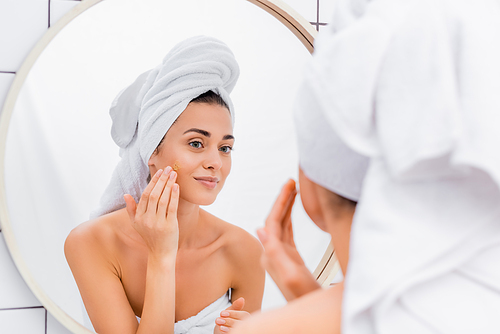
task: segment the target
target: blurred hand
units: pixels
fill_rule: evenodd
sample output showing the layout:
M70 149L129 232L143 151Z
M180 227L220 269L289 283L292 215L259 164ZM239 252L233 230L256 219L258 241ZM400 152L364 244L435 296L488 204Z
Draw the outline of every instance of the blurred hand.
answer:
M265 251L262 258L262 264L268 272L288 301L292 300L321 287L320 286L305 265L296 248L293 238L293 231L291 217L292 208L297 194L295 185L295 181L290 179L283 187L271 210L264 227L257 231L258 236L264 247Z

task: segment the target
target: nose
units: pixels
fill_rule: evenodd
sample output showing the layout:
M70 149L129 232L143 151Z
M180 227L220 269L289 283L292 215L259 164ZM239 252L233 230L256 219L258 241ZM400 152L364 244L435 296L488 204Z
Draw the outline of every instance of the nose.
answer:
M207 155L205 160L204 163L204 168L206 169L219 170L222 166L222 160L218 148L215 148L208 151L207 150Z

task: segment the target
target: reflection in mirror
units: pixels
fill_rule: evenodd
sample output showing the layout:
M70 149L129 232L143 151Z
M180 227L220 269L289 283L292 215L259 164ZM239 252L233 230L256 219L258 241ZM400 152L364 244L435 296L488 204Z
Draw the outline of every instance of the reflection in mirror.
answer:
M118 160L118 150L110 136L111 120L108 113L111 102L118 92L129 84L141 73L157 65L168 51L181 40L201 34L213 36L225 42L233 52L240 66L240 79L231 95L235 110L234 135L236 139L232 156L232 171L215 203L205 208L210 213L255 235L255 229L261 226L282 184L290 177L297 178L297 156L292 115L293 97L298 85L303 67L310 55L300 41L282 24L270 15L247 1L223 0L186 0L174 4L159 0L106 0L90 8L71 22L53 39L33 66L19 94L9 126L5 157L5 177L8 208L14 234L21 254L37 284L55 303L78 322L88 324L77 287L64 257L63 246L65 238L74 227L87 220L91 211L95 209ZM316 266L329 241L309 220L297 200L293 215L297 247L311 270ZM272 280L267 278L263 304L265 310L285 303Z

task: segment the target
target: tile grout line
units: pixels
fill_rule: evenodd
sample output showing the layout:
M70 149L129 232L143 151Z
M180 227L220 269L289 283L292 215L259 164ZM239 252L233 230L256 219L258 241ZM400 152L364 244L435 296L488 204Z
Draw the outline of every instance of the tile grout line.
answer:
M316 26L318 31L319 31L320 14L320 0L317 0L316 4L317 8L316 12L317 16L316 18L316 22L318 25Z
M33 306L29 307L22 307L6 308L0 308L0 312L2 311L17 310L32 309L45 308L42 306Z
M0 75L1 73L8 74L16 74L16 72L6 71L0 71Z
M312 25L316 27L316 30L320 29L319 28L319 26L326 26L327 24L328 23L314 22L308 22Z
M51 5L51 0L48 0L48 28L50 28L50 19L51 7L50 9Z
M47 334L47 329L48 325L47 324L48 320L47 313L47 309L45 309L45 334Z

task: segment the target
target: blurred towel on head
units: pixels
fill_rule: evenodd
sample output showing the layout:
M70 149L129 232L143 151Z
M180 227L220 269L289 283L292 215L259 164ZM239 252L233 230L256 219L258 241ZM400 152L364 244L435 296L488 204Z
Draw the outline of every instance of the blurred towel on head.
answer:
M226 44L214 38L205 36L196 36L179 43L166 55L161 64L151 70L140 75L135 82L118 94L111 107L110 112L113 122L111 133L114 141L120 148L120 161L115 169L110 182L101 199L98 209L91 214L91 219L125 207L124 194L130 194L137 202L148 183L149 170L148 165L149 159L168 130L187 106L191 100L210 90L220 95L229 107L231 116L234 123L234 110L229 95L234 87L239 76L239 67L233 54Z
M500 264L500 119L500 5L499 1L395 0L338 0L331 25L323 28L315 44L315 52L306 80L315 93L337 135L352 149L371 158L352 228L349 269L346 277L342 327L344 333L500 333Z
M343 143L331 127L325 113L329 111L322 109L314 92L308 82L304 82L300 88L296 100L294 112L299 154L299 163L303 172L310 180L335 193L346 198L357 202L360 196L362 184L368 165L368 158L357 153Z

